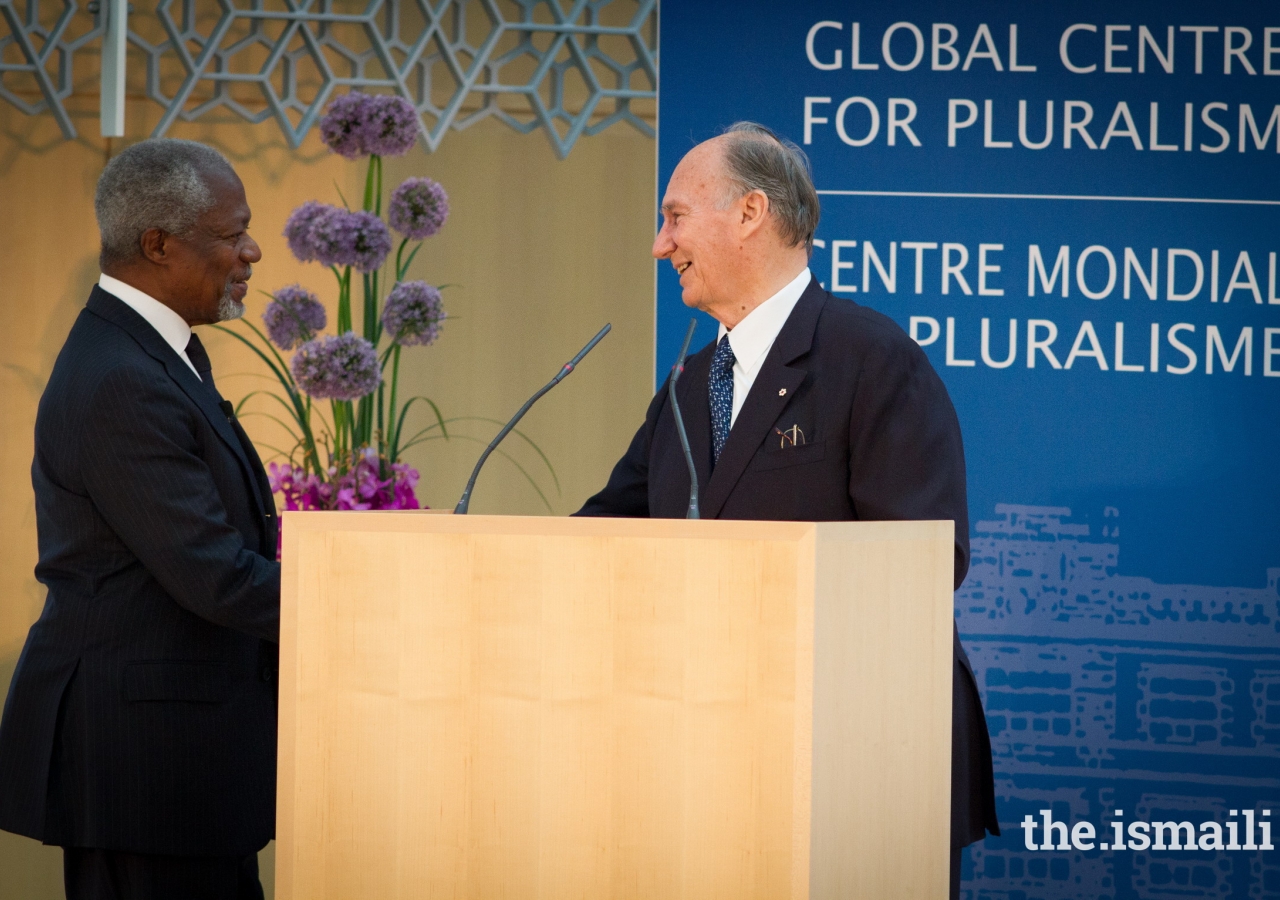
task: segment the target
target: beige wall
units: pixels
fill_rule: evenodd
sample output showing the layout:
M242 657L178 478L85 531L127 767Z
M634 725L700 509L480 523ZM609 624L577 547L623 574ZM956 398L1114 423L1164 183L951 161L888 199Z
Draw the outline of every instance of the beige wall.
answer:
M539 134L522 136L490 121L448 137L434 155L419 150L387 164L387 189L411 174L438 179L450 194L451 216L443 231L424 245L409 276L453 286L444 293L449 320L437 345L404 354L402 390L429 395L446 415L506 418L603 324L611 320L615 329L574 374L529 413L521 427L547 453L560 479L559 493L534 453L510 439L505 447L540 480L556 515L568 514L600 486L640 422L652 389L653 265L648 253L654 222L654 142L623 126L584 140L561 162ZM98 273L91 193L111 148L96 136L96 119L79 115L80 140L64 142L48 117L30 118L0 104L0 311L0 690L6 689L29 625L39 616L45 592L31 575L37 554L29 471L36 404L60 346ZM348 198L359 198L364 168L330 155L315 137L297 151L289 150L273 125L226 124L175 127L171 135L206 140L226 152L242 177L254 214L252 231L265 253L250 285L267 291L298 280L319 292L332 311L333 277L317 265L301 265L290 257L280 232L289 210L308 198L338 203L334 181ZM0 832L0 898L61 898L61 853ZM453 506L481 445L460 439L418 446L407 457L422 473L420 496L432 506ZM473 512L539 515L548 511L511 463L495 456L487 466L474 494ZM228 337L204 330L222 393L236 399L263 383L254 360ZM141 102L129 108L132 141L145 135L155 111ZM268 419L249 417L245 425L257 441L278 442ZM486 442L499 427L482 421L458 430ZM249 316L259 317L267 299L251 291Z

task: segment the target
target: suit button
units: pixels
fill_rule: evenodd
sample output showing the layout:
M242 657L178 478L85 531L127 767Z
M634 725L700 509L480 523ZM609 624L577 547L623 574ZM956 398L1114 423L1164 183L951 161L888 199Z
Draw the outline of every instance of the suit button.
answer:
M274 675L274 670L269 667L263 667L261 671L261 678L263 682L270 682Z

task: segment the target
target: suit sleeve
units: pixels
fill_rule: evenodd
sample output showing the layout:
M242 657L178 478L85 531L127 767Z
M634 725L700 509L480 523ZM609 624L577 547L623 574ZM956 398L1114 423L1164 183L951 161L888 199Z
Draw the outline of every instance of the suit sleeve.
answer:
M865 356L854 394L850 424L850 471L849 493L859 520L953 520L955 524L954 588L959 588L967 572L969 561L969 533L964 452L958 419L945 387L922 351L906 336L891 335L870 347Z
M230 524L213 473L201 455L191 405L169 384L142 370L124 367L109 372L98 387L83 429L82 476L86 491L105 521L172 598L183 607L203 619L278 643L280 565L246 548L242 533Z
M648 482L650 449L655 426L667 401L667 381L663 385L653 398L647 410L645 421L634 436L627 451L615 466L606 485L600 492L588 499L575 516L618 517L650 517Z

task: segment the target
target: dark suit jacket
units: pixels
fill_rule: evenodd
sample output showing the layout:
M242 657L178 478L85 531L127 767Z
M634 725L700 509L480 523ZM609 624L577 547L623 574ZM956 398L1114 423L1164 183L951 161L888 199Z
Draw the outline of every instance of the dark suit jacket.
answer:
M95 287L60 353L38 410L32 471L39 541L37 577L48 589L46 604L22 651L0 722L0 828L58 845L177 855L244 855L264 847L274 832L279 565L274 560L278 523L260 460L213 393L145 320L118 299Z
M850 520L955 520L955 586L960 586L968 567L969 552L965 468L959 424L945 388L920 348L889 318L822 290L814 279L801 297L770 350L713 469L708 389L708 375L715 341L690 358L676 387L701 487L701 513L704 518L827 521ZM665 385L652 400L645 421L604 489L585 503L578 515L683 518L687 510L690 481ZM995 813L990 742L974 678L957 635L953 695L952 844L960 847L999 830ZM793 446L781 435L797 425L804 443Z

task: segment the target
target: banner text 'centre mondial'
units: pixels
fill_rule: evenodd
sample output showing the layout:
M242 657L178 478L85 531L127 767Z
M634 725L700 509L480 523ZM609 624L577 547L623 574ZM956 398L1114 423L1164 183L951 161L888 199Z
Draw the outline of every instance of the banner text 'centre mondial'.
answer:
M799 143L810 156L824 209L810 268L829 290L892 316L924 349L947 384L960 415L969 467L973 565L956 602L959 625L981 681L993 742L1003 835L975 848L964 867L974 897L1260 897L1280 894L1280 863L1270 830L1280 813L1280 165L1280 6L1252 3L1091 3L1030 7L996 3L750 3L667 3L662 12L659 191L688 147L740 119L758 120ZM674 272L659 264L657 378L665 377L688 321Z

